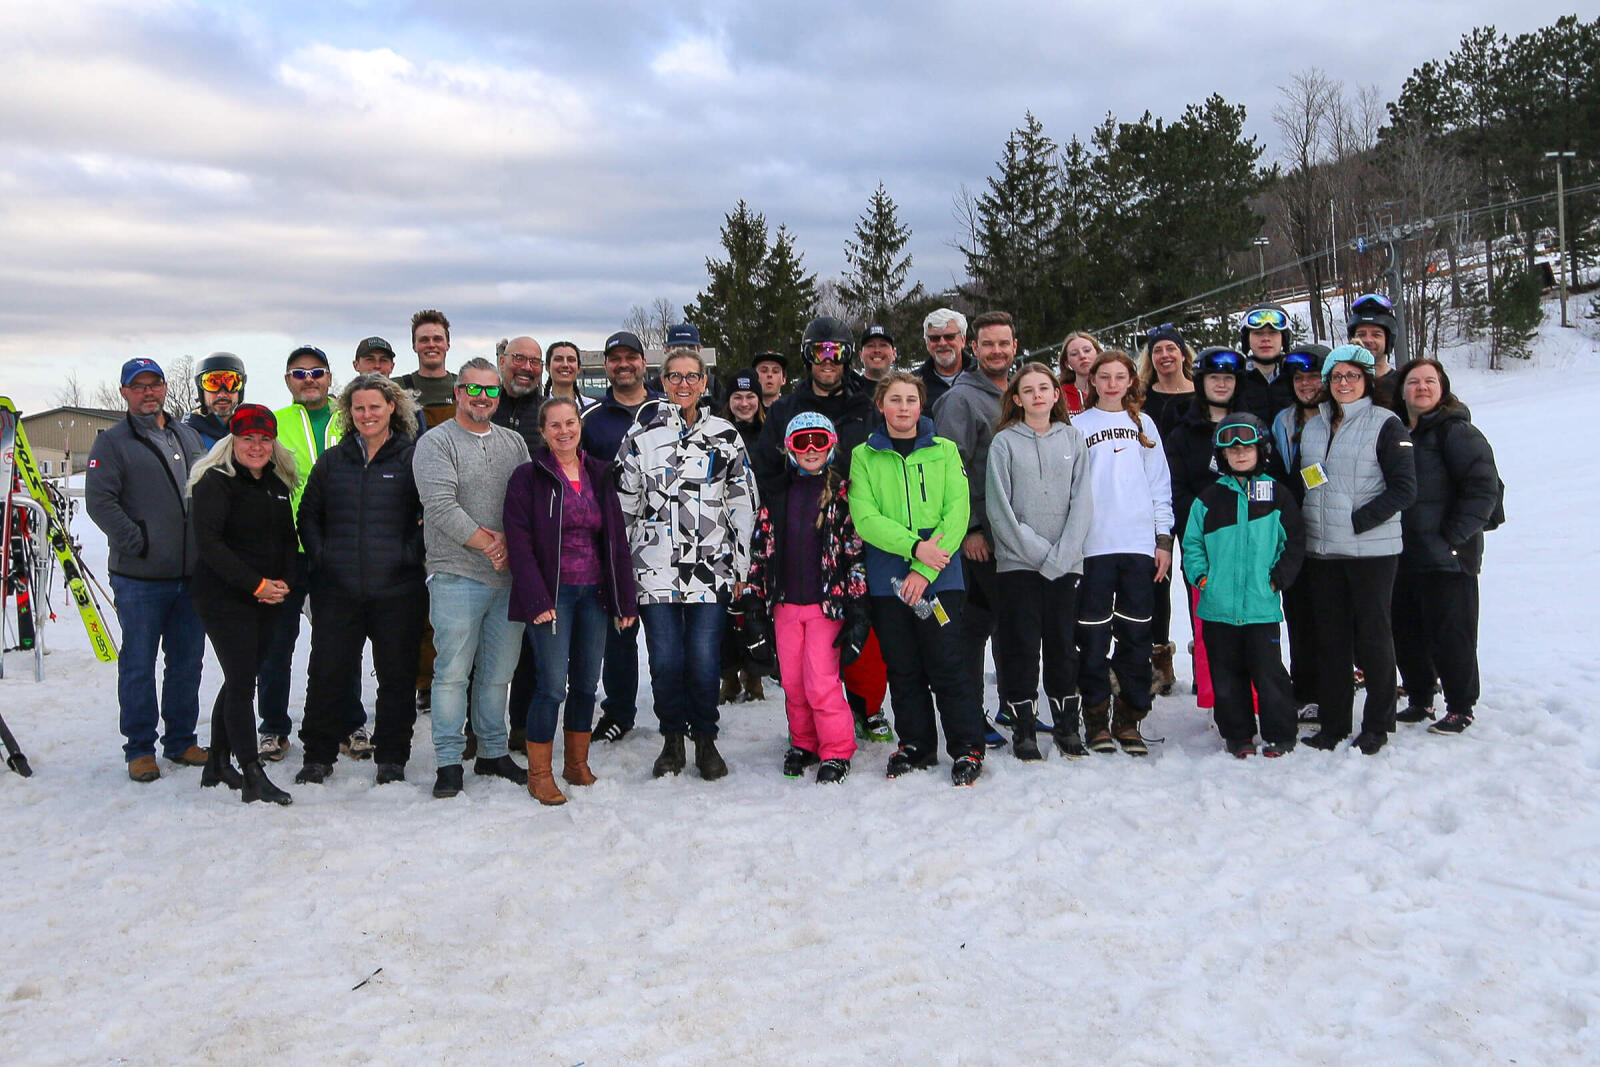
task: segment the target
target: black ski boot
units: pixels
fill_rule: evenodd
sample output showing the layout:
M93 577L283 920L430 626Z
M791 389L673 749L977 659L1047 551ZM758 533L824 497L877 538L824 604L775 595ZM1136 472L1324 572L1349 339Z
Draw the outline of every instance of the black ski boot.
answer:
M728 766L718 751L715 742L715 737L693 737L695 753L695 765L702 779L708 781L720 779L728 774Z
M668 775L679 775L686 767L685 743L685 734L663 734L663 748L652 766L652 777L659 778Z
M785 778L795 779L802 776L806 768L819 764L819 755L797 746L791 746L785 754L782 766L782 772Z
M1025 761L1038 761L1044 758L1039 749L1036 738L1036 699L1023 701L1008 701L1005 706L1012 718L1012 750L1017 759Z
M241 800L246 803L262 800L288 807L292 802L291 795L275 786L267 777L264 769L258 760L243 765L242 770L243 785L241 791Z
M818 769L816 780L819 784L840 783L847 777L851 765L848 759L835 758L822 761Z
M1076 695L1065 697L1049 697L1051 712L1054 723L1053 736L1058 751L1067 758L1078 759L1088 755L1088 751L1083 742L1079 732L1081 697Z
M1243 759L1256 754L1257 749L1253 738L1242 739L1238 738L1225 739L1225 743L1228 753L1238 759Z
M984 752L980 747L958 757L953 764L951 776L953 786L972 786L982 774Z
M937 753L932 751L924 753L913 746L902 743L887 761L886 778L894 779L915 770L929 769L937 765L938 761Z

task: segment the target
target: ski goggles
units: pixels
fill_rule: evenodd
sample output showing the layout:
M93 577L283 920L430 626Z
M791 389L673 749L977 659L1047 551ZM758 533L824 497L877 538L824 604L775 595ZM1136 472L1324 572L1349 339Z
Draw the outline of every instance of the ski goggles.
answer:
M486 396L492 399L498 398L501 393L501 385L483 385L475 384L463 384L458 386L470 397Z
M1239 374L1244 368L1244 359L1240 354L1231 350L1223 350L1209 353L1202 359L1200 371Z
M1262 438L1254 426L1238 424L1230 424L1219 427L1214 436L1214 447L1223 448L1237 446L1249 446L1258 444Z
M311 368L296 368L289 371L289 376L298 381L311 380L319 380L328 375L329 371L321 366Z
M1288 316L1281 310L1273 308L1255 308L1246 313L1243 319L1243 326L1248 329L1271 329L1280 331L1287 330L1289 326Z
M1351 306L1351 312L1380 310L1390 312L1394 310L1393 301L1380 294L1372 293L1359 296Z
M820 428L798 430L789 436L786 442L786 447L795 453L826 452L834 448L837 442L836 434Z
M200 383L204 391L211 392L236 392L241 388L244 382L243 376L237 372L229 370L213 370L200 375Z
M848 361L850 354L848 346L838 342L812 342L806 349L807 356L813 362L836 363L842 364Z
M1310 353L1295 351L1286 355L1283 360L1284 367L1292 373L1321 373L1317 362Z

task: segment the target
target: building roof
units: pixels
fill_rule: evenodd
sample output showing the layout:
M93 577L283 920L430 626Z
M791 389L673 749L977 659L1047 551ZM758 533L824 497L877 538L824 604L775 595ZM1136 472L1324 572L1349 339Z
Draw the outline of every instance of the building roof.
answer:
M73 406L60 406L41 412L21 415L21 419L24 425L33 420L55 417L75 416L79 415L102 418L113 421L119 421L126 416L127 411Z

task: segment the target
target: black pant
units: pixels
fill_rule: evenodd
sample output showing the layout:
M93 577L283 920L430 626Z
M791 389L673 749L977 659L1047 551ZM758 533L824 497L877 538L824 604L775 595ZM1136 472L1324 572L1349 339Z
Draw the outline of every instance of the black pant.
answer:
M1316 607L1310 592L1309 583L1303 574L1288 589L1284 590L1281 597L1290 654L1290 673L1293 697L1298 707L1318 701L1318 685L1316 677L1317 654L1315 644L1314 618Z
M1152 645L1164 645L1170 641L1170 625L1172 614L1172 606L1171 601L1173 584L1170 571L1167 577L1154 584L1153 597L1154 595L1151 629Z
M1085 708L1110 701L1110 670L1116 670L1122 699L1136 711L1146 712L1152 707L1151 684L1152 675L1150 630L1153 611L1155 561L1152 556L1140 554L1109 554L1085 558L1085 574L1078 598L1077 644L1080 657L1079 680ZM1117 645L1114 657L1111 653L1113 637Z
M1053 699L1076 695L1078 684L1078 656L1075 637L1080 576L1071 573L1051 581L1032 571L999 571L996 582L1000 600L1007 608L1000 614L995 640L997 675L1003 682L1000 691L1002 700L1010 702L1036 700L1042 647L1045 694Z
M1254 738L1256 731L1256 701L1259 701L1260 731L1264 741L1289 745L1296 740L1297 718L1289 676L1282 663L1279 624L1269 623L1236 626L1208 620L1203 625L1214 699L1214 719L1224 739L1246 740Z
M1480 690L1477 650L1479 610L1479 592L1477 575L1440 571L1410 572L1402 570L1396 576L1392 601L1395 656L1408 701L1418 707L1429 707L1438 688L1442 687L1448 712L1472 716Z
M948 590L937 595L950 621L941 627L936 619L921 619L897 597L871 596L872 619L886 665L895 726L903 743L925 753L936 751L938 738L934 720L934 699L945 734L947 752L953 757L983 748L985 729L982 707L968 687L969 676L962 662L964 592Z
M283 605L202 602L196 601L195 606L224 674L224 682L214 704L211 725L211 745L235 757L241 766L259 761L254 703L258 676L279 627Z
M1315 606L1314 622L1321 729L1339 737L1350 735L1353 718L1353 679L1349 666L1352 662L1364 672L1365 682L1362 733L1388 733L1395 729L1396 671L1390 609L1398 556L1368 558L1306 559L1302 581L1309 581L1309 591Z
M962 628L962 656L969 686L981 711L986 705L985 665L987 643L996 632L999 597L997 581L997 566L991 551L990 560L979 562L962 556L961 565L966 592ZM997 691L1003 692L1001 667L996 656Z
M355 599L329 587L319 587L312 592L313 620L306 706L299 735L305 747L305 762L330 764L335 761L341 740L348 736L347 696L353 679L359 684L363 647L370 638L378 685L373 739L375 762L405 764L409 757L416 714L413 690L427 602L422 596L409 594L378 599Z
M509 686L508 707L509 721L513 729L525 724L533 699L537 691L537 657L531 641L524 640L516 668Z

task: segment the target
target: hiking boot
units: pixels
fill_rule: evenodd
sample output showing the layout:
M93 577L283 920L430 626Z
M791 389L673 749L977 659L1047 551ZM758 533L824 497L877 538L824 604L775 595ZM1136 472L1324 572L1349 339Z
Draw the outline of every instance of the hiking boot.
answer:
M728 766L717 749L714 737L694 737L693 741L695 752L694 760L696 768L703 780L710 781L720 779L728 774Z
M1095 705L1083 708L1084 733L1088 749L1098 753L1114 753L1117 747L1111 733L1109 719L1109 701L1102 701Z
M618 742L632 730L632 725L623 723L607 713L603 713L592 733L592 740L607 743Z
M1473 723L1473 716L1468 714L1449 712L1441 721L1431 724L1428 728L1429 733L1451 736L1459 736Z
M815 780L820 784L840 783L847 777L851 764L849 759L834 758L820 762Z
M168 757L171 762L187 766L205 766L208 761L208 750L197 745L189 745L180 755Z
M930 769L938 764L937 752L921 752L913 746L902 743L887 761L886 777L892 779L897 778L915 770Z
M1153 646L1151 656L1152 674L1151 691L1153 695L1170 695L1176 682L1174 667L1175 643L1168 643Z
M1434 710L1430 707L1423 707L1415 705L1408 705L1405 709L1396 714L1396 722L1407 724L1418 724L1424 722L1432 722L1436 717Z
M154 756L142 756L127 762L127 773L131 781L142 783L152 782L160 778L159 766Z
M369 732L364 726L353 731L340 745L340 753L353 760L366 760L372 758L374 749Z
M783 776L790 779L796 779L802 776L806 768L818 764L820 760L818 755L797 746L791 746L785 753L782 765Z
M295 777L295 784L323 784L332 771L332 765L314 762L305 762Z
M288 736L262 732L258 737L257 751L261 760L276 762L283 760L288 752L290 745Z
M1148 747L1140 732L1138 724L1148 712L1134 708L1120 697L1116 699L1112 728L1112 735L1125 752L1132 756L1143 756L1148 754Z
M1231 739L1225 739L1225 744L1229 754L1240 760L1256 754L1257 749L1253 738L1245 739Z
M432 790L432 795L436 798L451 798L456 796L462 791L463 783L463 767L459 764L438 767L436 774L436 780Z
M685 745L685 736L681 734L663 734L663 748L652 766L652 777L659 778L668 775L679 775L686 767Z
M956 758L952 767L951 778L953 786L972 786L982 773L984 754L982 749L974 749Z

